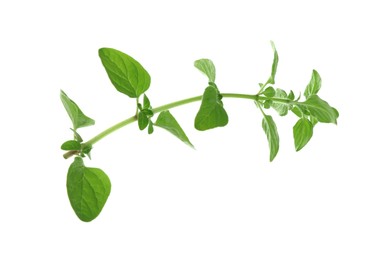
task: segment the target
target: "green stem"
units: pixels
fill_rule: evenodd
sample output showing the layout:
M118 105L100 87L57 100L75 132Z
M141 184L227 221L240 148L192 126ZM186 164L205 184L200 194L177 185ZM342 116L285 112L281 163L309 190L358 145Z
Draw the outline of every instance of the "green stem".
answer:
M273 102L277 103L286 104L286 105L290 104L294 105L298 104L298 102L283 98L269 97L262 96L256 95L256 101L272 100Z
M105 137L123 127L137 121L137 116L135 115L116 124L105 130L97 135L86 142L82 144L82 147L89 146L93 145ZM202 95L197 96L181 100L174 102L161 106L152 109L153 113L155 114L172 108L199 101L202 99ZM257 95L242 94L232 93L223 93L221 97L228 98L235 98L255 100L259 98ZM63 155L65 159L66 159L74 155L73 151L70 151Z
M263 110L260 104L259 99L258 99L254 101L256 102L255 103L257 107L258 107L261 112L264 118L265 116L266 118L266 115Z

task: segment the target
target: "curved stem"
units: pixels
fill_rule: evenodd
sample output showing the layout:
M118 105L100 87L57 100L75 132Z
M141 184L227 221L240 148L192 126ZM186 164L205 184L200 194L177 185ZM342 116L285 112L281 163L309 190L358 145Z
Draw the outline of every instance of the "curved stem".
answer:
M91 146L110 134L125 126L137 121L137 115L135 115L118 123L103 131L86 142L82 144L82 147ZM174 102L161 106L152 109L153 113L159 113L166 110L194 102L202 100L202 95L199 96L197 96L181 100ZM244 99L257 100L259 96L255 95L244 94L230 93L222 93L222 98L237 98ZM64 158L66 159L70 157L75 154L74 151L70 151L64 154Z

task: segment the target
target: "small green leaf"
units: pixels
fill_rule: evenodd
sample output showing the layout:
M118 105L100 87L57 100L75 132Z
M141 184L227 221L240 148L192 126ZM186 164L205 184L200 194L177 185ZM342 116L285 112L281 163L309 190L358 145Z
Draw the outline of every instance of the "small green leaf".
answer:
M86 146L82 148L82 152L83 156L84 154L88 156L90 160L91 158L91 151L93 147L91 146L93 145L86 145Z
M168 131L174 135L182 141L193 148L192 144L189 140L185 133L176 120L171 113L167 110L162 112L161 112L157 119L155 123L155 125L164 129Z
M195 129L202 131L218 127L222 127L228 124L228 116L224 108L223 109L223 104L220 98L220 95L216 87L210 86L205 89L202 99L202 102L199 110L195 118Z
M271 41L271 45L274 53L274 57L271 71L271 75L267 82L267 83L274 84L275 82L275 77L277 69L279 59L277 51L275 47L275 45L273 41Z
M271 106L278 112L280 116L284 116L287 115L289 108L289 104L277 102L272 102L272 104ZM277 88L276 91L275 97L278 98L284 99L288 99L286 92L284 90Z
M300 118L304 117L303 116L303 114L301 110L296 106L294 106L291 110L294 114Z
M274 158L275 158L278 152L279 148L279 137L276 126L274 122L272 117L268 115L264 115L264 117L262 121L262 127L267 136L267 138L269 143L270 155L270 161L272 162Z
M79 128L88 126L96 124L94 120L84 115L84 114L75 102L72 100L61 90L60 95L61 100L72 122L74 131L78 129Z
M93 220L99 215L107 200L111 190L111 184L108 177L101 169L85 167L82 158L76 157L74 161L69 168L67 176L67 192L72 207L78 217L83 221L88 222Z
M315 70L313 70L311 79L304 92L304 96L308 99L311 95L316 95L319 91L320 90L322 81L320 76L318 72Z
M263 104L263 106L265 109L269 109L270 108L272 104L272 100L271 100L267 99L269 100L265 100Z
M148 126L148 134L152 134L154 131L153 123L150 119Z
M150 76L140 63L130 56L124 53L114 49L110 48L100 48L99 51L99 56L106 71L112 83L118 91L127 95L132 98L138 97L148 89L150 85L151 80Z
M266 88L263 92L262 94L263 94L267 97L274 97L276 92L274 88L270 86L271 87Z
M152 110L150 109L142 109L144 110L140 111L148 117L152 117L154 114Z
M143 101L143 108L145 109L149 109L150 107L150 102L147 96L144 94Z
M83 140L81 136L79 135L77 131L71 128L69 129L73 131L75 140L79 141L80 143L84 141Z
M215 82L215 78L216 74L215 67L212 61L208 59L199 59L201 60L197 60L194 62L194 66L207 76L209 80L209 82Z
M138 115L138 125L140 130L144 130L147 126L149 124L149 120L146 114L142 111L140 111Z
M336 109L332 107L325 101L316 95L311 95L306 101L301 103L300 107L304 106L309 112L312 116L316 118L319 122L328 123L337 123L337 119L339 115Z
M74 151L82 149L81 148L81 143L76 140L70 140L65 142L61 145L61 149L64 150L69 151L74 150Z
M295 97L295 96L292 90L291 89L288 95L288 99L291 99L289 100L294 101Z
M300 150L308 143L311 138L313 134L313 125L308 119L302 118L297 121L298 122L294 125L293 130L293 131L295 146L296 151Z

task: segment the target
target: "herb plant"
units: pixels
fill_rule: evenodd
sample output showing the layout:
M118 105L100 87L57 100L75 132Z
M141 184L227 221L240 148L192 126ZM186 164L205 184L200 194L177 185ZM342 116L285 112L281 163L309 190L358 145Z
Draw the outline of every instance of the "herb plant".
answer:
M296 97L293 92L274 87L277 68L279 58L274 43L271 42L274 54L271 74L265 83L259 83L260 88L255 94L221 93L215 81L216 75L215 67L212 61L208 59L201 59L194 62L195 67L207 76L208 83L202 95L181 100L158 107L152 108L150 100L145 93L150 87L151 77L141 64L129 55L111 48L100 48L99 56L110 79L116 90L134 99L137 105L136 111L133 116L122 121L105 130L89 140L84 142L78 131L82 127L94 125L95 121L84 114L77 104L62 91L60 95L63 104L72 122L73 139L64 142L60 148L66 151L64 159L74 156L74 160L69 168L67 176L67 192L72 207L79 218L83 221L90 222L98 216L106 202L111 190L111 183L106 173L99 169L85 166L83 159L86 155L90 158L93 145L115 131L136 121L140 130L145 130L152 135L156 126L168 131L189 146L193 147L191 142L169 109L194 102L202 102L195 118L194 125L197 130L204 131L218 127L226 126L228 122L228 115L224 107L223 98L235 98L253 101L263 116L261 124L269 144L269 160L273 161L279 150L279 137L276 125L271 115L264 111L273 108L280 116L284 116L291 112L298 117L298 121L293 127L294 142L296 151L301 150L312 138L314 126L318 123L337 123L338 111L318 96L321 85L321 77L317 71L313 70L311 78L304 91L305 100L300 102L301 94ZM155 114L159 114L155 120Z

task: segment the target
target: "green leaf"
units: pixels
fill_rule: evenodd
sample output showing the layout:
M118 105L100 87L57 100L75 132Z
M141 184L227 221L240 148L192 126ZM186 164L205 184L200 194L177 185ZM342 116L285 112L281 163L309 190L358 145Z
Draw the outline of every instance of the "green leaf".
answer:
M267 83L274 84L275 82L275 77L277 69L279 59L277 51L275 47L275 45L273 41L271 41L271 45L274 53L274 57L271 71L271 75L267 82Z
M300 118L304 117L303 116L303 114L301 110L296 106L294 106L291 110L294 114Z
M152 134L154 131L153 123L150 119L148 126L148 134Z
M209 80L209 82L215 82L215 78L216 74L215 67L212 61L208 59L199 59L201 60L197 60L194 62L194 66L207 76Z
M216 87L210 86L205 89L202 99L202 102L199 110L195 118L195 122L194 124L196 129L202 131L218 127L222 127L228 124L228 116L226 112L223 107L223 104L220 98L220 95Z
M73 131L75 140L79 141L80 143L84 141L83 140L81 136L79 135L77 131L71 128L69 129Z
M100 48L99 51L99 56L106 71L112 83L118 91L127 95L132 98L138 97L148 89L150 85L151 80L150 76L147 71L143 68L141 64L133 58L126 54L117 50L110 48Z
M70 140L65 142L61 145L61 149L64 150L68 151L75 150L75 151L77 150L81 150L81 146L80 142L79 142L76 140Z
M270 108L272 104L272 100L269 99L264 101L263 106L265 109L269 109Z
M311 138L313 134L313 125L309 120L305 118L300 118L294 126L293 129L294 140L296 152L300 150L308 143Z
M140 130L144 130L147 126L149 124L149 120L146 114L142 111L140 111L138 115L138 125Z
M144 94L143 101L143 108L145 109L149 109L150 107L150 102L147 96Z
M295 96L292 90L290 90L290 93L289 93L287 98L291 100L292 101L294 101L295 97Z
M264 115L264 117L262 121L262 127L264 131L265 132L269 143L270 155L270 161L272 162L276 155L277 155L279 148L279 137L276 126L274 122L272 117L268 115Z
M174 135L182 141L193 148L192 144L189 140L185 133L171 113L167 110L162 112L161 112L157 119L155 123L155 125L164 129L168 131Z
M284 116L287 115L289 108L289 104L276 102L272 102L272 104L271 106L278 112L280 116ZM288 97L285 91L281 89L277 88L276 91L275 97L278 98L284 99L288 99Z
M140 111L148 117L152 117L154 114L152 110L150 109L142 109L144 110Z
M320 76L318 72L315 70L313 70L311 79L304 92L304 96L308 99L311 95L316 95L319 91L320 90L322 81Z
M75 131L79 128L88 126L96 124L94 120L84 115L84 114L75 102L72 100L61 90L60 95L61 100L72 122L73 126L73 130Z
M319 122L328 123L337 123L337 119L339 115L336 109L332 107L325 101L316 95L312 95L304 102L302 102L300 106L304 105L304 108L306 108L312 116L316 118Z
M267 97L274 97L276 92L274 88L270 86L271 87L266 88L263 92L262 94L263 94Z
M91 151L93 147L91 146L93 145L86 145L86 146L82 148L82 156L83 158L85 154L86 155L90 158L88 159L91 159Z
M72 207L78 217L83 221L88 222L93 220L99 215L107 200L111 190L111 184L108 177L101 169L85 167L82 158L76 157L74 161L69 168L67 176L67 192Z

